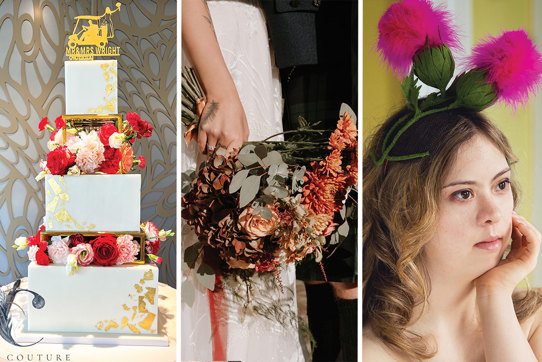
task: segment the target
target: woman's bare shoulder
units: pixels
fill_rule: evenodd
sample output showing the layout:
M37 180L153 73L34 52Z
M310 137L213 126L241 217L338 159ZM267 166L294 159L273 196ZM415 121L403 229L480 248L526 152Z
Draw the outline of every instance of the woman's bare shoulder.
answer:
M379 362L396 361L400 360L396 356L392 356L391 349L387 348L383 341L374 334L373 330L369 326L365 325L362 330L363 336L362 342L363 346L362 351L362 360L369 362Z
M537 332L542 324L542 306L535 311L531 315L520 322L522 329L529 340L530 340L534 333ZM532 290L536 292L539 296L539 298L542 298L542 288L533 288ZM517 295L519 294L520 296L524 294L526 290L519 290L513 293ZM536 334L540 334L540 330L539 332Z

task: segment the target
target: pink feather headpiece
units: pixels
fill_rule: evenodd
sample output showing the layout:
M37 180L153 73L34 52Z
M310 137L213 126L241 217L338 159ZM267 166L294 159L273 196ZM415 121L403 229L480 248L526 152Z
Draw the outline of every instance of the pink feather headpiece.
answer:
M434 7L429 0L405 0L391 5L383 15L378 24L379 36L377 48L384 59L401 78L409 73L413 57L417 51L423 48L427 42L430 47L435 47L444 43L450 48L459 48L458 36L451 22L452 15L440 7Z
M535 93L542 78L542 57L524 30L504 31L501 36L495 38L490 36L474 48L468 63L468 68L481 68L487 72L486 79L495 86L498 98L515 108L519 103L524 104L529 100L529 94Z

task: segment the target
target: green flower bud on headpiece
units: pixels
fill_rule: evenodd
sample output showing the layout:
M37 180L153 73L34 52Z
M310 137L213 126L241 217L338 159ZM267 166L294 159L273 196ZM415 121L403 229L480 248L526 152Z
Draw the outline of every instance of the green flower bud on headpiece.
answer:
M486 108L496 101L498 97L494 85L486 80L486 71L475 68L459 76L455 82L455 86L457 97L456 102L458 106L465 107L476 111L480 111Z
M455 63L451 51L445 43L437 47L424 47L423 49L416 53L413 59L413 69L417 77L424 83L440 90L443 94L446 88L446 87L453 75L455 67Z

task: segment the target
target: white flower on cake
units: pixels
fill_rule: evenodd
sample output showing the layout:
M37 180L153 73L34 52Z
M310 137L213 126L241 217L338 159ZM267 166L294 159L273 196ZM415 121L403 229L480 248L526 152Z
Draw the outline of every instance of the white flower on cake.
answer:
M97 132L93 130L89 133L83 132L78 133L81 139L79 146L79 150L76 157L76 164L80 169L82 171L88 174L94 173L98 168L101 162L105 161L104 154L104 146L99 139Z
M72 176L76 176L80 175L81 171L77 165L74 165L68 169L67 175Z
M21 250L25 249L28 245L28 239L25 237L22 236L15 239L14 244L16 245L12 246L17 248L17 250Z
M140 246L137 243L133 241L133 237L130 235L124 235L117 238L118 258L115 264L120 265L126 263L132 262L136 260L136 256L140 250Z
M49 256L52 260L54 264L65 264L70 253L70 249L68 245L70 239L67 237L63 239L59 236L53 236L51 239L52 243L47 247Z
M114 132L109 138L109 146L116 149L120 148L124 141L125 141L125 137L124 133L122 133Z
M34 246L30 246L28 252L27 251L28 259L31 261L36 261L36 254L39 249L40 248L36 245L32 245Z
M73 272L78 270L77 260L77 256L73 254L69 254L66 261L66 269L67 275L71 276L72 275L74 274L75 273Z
M83 266L87 266L91 264L94 259L94 252L91 245L86 243L81 243L71 249L71 254L75 255L77 263Z
M49 151L52 151L58 147L60 146L54 141L49 140L47 143L47 147Z

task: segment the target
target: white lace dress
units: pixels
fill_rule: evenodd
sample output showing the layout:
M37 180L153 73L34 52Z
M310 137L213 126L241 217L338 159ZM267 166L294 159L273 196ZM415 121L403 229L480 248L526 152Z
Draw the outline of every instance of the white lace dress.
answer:
M219 44L226 63L233 78L246 114L250 131L250 140L261 140L271 135L282 131L282 101L278 70L274 65L268 38L264 15L257 0L223 1L207 1L209 7ZM232 278L225 279L225 304L222 315L227 315L226 359L244 361L304 361L297 326L297 311L295 287L295 267L290 265L281 272L282 293L274 278L255 276L251 280L253 301L248 306L244 297L247 293L247 285ZM207 291L196 279L195 270L182 270L181 283L189 283L197 290L191 307L184 300L181 304L181 360L213 361L213 343L209 302ZM181 161L182 172L195 168L202 160L194 141L189 148L181 141L183 154ZM196 236L183 221L182 232L182 251L197 241ZM270 318L262 317L267 314Z

